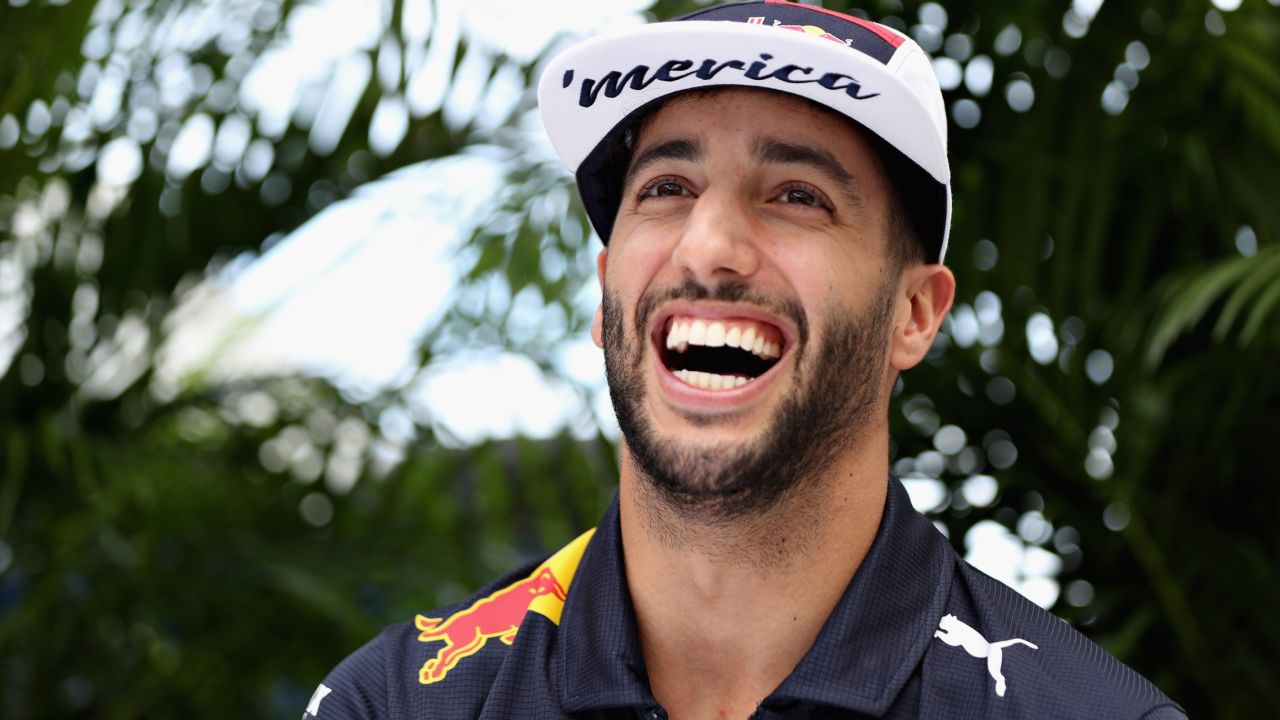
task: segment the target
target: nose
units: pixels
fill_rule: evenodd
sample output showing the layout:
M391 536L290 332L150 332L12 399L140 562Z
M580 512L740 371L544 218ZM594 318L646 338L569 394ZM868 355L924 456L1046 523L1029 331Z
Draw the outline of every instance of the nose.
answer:
M706 192L698 199L687 220L672 255L672 263L688 277L708 286L725 281L752 275L758 270L761 260L750 216L751 209L741 200L726 193Z

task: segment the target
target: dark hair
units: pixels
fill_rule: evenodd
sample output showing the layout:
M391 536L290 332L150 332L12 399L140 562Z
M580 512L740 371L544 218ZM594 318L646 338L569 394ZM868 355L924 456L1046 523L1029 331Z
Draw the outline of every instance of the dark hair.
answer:
M925 263L929 259L930 253L925 242L920 220L929 210L920 199L924 197L920 184L926 175L924 171L885 141L859 124L845 118L858 129L874 148L887 181L888 203L888 227L887 248L896 271L900 273L908 266Z

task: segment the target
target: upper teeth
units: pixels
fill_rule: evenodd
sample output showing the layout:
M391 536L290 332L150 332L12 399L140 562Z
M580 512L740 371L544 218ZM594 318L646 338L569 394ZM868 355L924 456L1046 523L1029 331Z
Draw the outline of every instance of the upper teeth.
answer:
M689 346L721 347L726 346L747 350L764 359L772 359L780 357L781 341L766 338L767 331L753 323L741 321L728 322L681 319L672 320L666 339L666 347L682 353Z

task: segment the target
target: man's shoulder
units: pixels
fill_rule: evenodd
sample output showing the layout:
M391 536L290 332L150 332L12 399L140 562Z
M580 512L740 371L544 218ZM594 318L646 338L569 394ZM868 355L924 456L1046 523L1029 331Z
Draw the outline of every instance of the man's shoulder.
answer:
M417 614L411 619L393 624L339 663L315 691L303 720L389 720L412 717L468 717L478 715L531 601L521 597L523 608L500 602L536 575L540 562L531 562L486 584L472 594L452 604Z
M985 717L1049 717L1184 718L1181 708L1148 681L1062 619L1036 605L1006 585L959 559L947 605L939 620L926 666L941 683L969 689L983 687L982 693L973 693Z
M568 590L594 531L589 530L544 560L529 563L493 581L465 599L434 611L417 614L412 621L392 626L341 663L322 683L308 709L309 715L325 720L397 720L401 718L475 718L493 694L551 703L547 649L553 646Z

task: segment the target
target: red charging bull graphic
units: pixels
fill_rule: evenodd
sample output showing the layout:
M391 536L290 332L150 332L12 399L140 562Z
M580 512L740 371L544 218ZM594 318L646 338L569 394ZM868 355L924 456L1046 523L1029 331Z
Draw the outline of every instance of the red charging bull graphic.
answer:
M810 25L783 24L775 20L771 27L801 32L844 45L849 47L852 43L852 39L848 40L842 39L818 26ZM765 20L763 16L748 18L748 24L752 24L763 25Z
M476 602L468 608L444 620L418 615L414 624L421 632L418 639L423 642L444 641L446 645L439 650L435 658L427 661L421 669L419 679L422 684L430 684L440 681L462 659L478 653L490 639L497 638L509 646L513 643L519 626L534 599L544 595L552 595L562 603L566 598L565 590L550 568L543 567L533 575Z
M417 636L420 642L445 642L434 657L426 661L419 672L419 683L431 684L441 681L462 660L479 652L489 640L496 638L506 645L511 645L524 618L530 612L542 615L558 625L569 585L594 530L585 533L547 560L528 577L476 601L469 607L445 619L416 616L415 627L422 632Z

